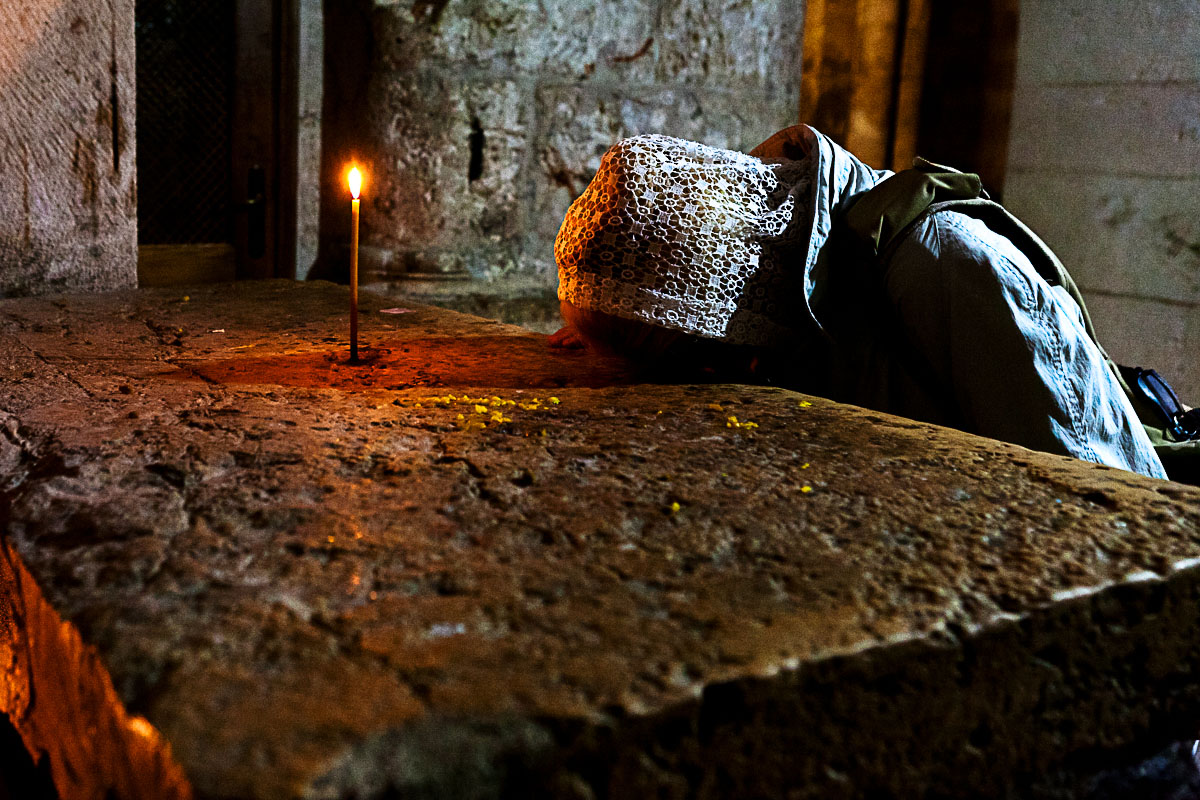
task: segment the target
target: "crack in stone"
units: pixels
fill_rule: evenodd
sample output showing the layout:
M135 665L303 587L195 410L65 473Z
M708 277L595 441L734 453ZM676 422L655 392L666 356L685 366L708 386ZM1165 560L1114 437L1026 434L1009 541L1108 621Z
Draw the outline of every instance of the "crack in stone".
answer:
M209 385L218 386L223 386L222 382L209 376L187 363L181 363L178 359L168 356L163 358L164 361L177 369L184 371L201 381Z
M56 374L79 389L90 399L94 399L95 395L75 377L64 370L53 362L39 351L32 347L17 336L13 336L13 341L18 345L23 348L31 355Z

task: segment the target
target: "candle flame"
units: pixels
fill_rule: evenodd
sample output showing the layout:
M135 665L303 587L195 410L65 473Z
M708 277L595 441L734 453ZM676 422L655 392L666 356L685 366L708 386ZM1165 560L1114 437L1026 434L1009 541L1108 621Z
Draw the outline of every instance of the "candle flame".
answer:
M353 198L358 200L360 193L362 180L360 171L357 167L353 167L349 172L348 179L349 188Z

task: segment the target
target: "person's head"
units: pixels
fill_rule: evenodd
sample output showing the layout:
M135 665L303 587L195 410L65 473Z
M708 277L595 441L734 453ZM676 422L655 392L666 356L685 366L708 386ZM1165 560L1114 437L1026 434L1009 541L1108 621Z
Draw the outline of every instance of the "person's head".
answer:
M603 156L599 170L583 194L570 206L554 245L559 274L559 296L567 322L598 347L643 361L724 359L749 347L771 347L786 344L793 332L779 322L791 297L799 298L798 270L788 270L763 249L763 241L781 235L792 217L793 198L771 196L778 184L774 166L748 155L663 136L647 135L622 140Z
M602 353L617 355L629 361L635 372L665 379L716 378L749 380L758 372L764 355L759 347L732 344L633 319L575 306L567 300L561 300L560 304L563 320L580 334L591 348Z

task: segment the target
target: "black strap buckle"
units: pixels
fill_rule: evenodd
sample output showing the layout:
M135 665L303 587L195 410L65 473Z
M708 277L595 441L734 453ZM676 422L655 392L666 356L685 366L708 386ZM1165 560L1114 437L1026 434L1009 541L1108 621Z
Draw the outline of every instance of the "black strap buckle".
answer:
M1121 372L1131 387L1153 410L1165 427L1177 441L1187 441L1200 439L1200 408L1187 410L1169 383L1154 370L1135 367L1121 367Z
M1178 439L1193 440L1200 439L1200 408L1194 408L1179 415L1176 420L1178 431L1173 431Z

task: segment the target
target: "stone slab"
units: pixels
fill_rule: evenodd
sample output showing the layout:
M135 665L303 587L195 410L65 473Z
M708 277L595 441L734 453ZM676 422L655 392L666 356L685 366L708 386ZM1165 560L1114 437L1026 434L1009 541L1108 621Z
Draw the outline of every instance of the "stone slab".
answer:
M1200 5L1194 0L1124 0L1118 4L1092 0L1024 0L1020 10L1020 51L1017 80L1024 83L1144 83L1200 81Z
M1200 335L1200 307L1120 295L1110 295L1092 292L1087 297L1088 306L1099 336L1113 358L1120 363L1154 368L1169 380L1183 400L1191 405L1200 404L1200 362L1196 359L1194 345Z
M1009 172L1005 193L1005 205L1030 226L1058 253L1083 289L1187 303L1200 303L1200 179L1164 179L1086 175L1066 177L1051 170Z
M1008 169L1036 169L1071 174L1078 173L1149 177L1193 178L1200 170L1200 84L1045 86L1018 85L1014 93Z
M410 302L425 305L432 305L520 326L529 330L550 334L560 329L564 323L561 316L556 283L551 285L543 278L515 274L484 284L473 281L423 281L412 277L389 282L376 282L365 286L368 290L396 298L398 306Z
M106 670L131 725L163 739L199 797L858 797L1077 796L1091 774L1194 733L1200 696L1200 491L763 386L631 384L619 365L582 353L551 353L541 335L425 306L382 315L383 299L364 295L365 365L345 364L345 288L275 282L216 287L0 302L0 362L0 406L0 499L5 545ZM23 734L34 721L10 703L3 708Z

